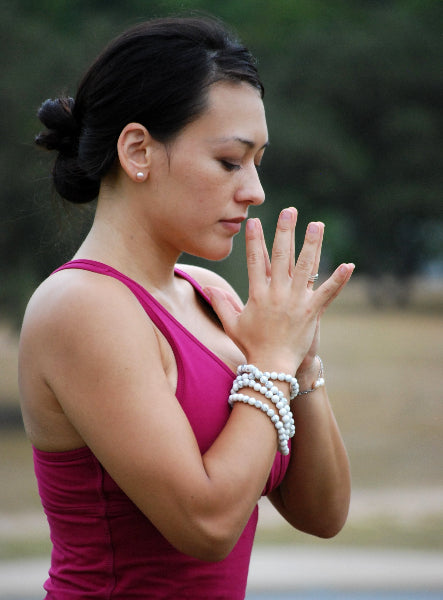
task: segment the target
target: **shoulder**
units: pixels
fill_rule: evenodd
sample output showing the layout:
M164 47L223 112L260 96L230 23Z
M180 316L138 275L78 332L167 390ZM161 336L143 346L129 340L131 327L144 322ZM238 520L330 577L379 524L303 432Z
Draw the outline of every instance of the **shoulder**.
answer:
M45 326L56 322L60 318L64 319L66 324L73 320L77 320L82 314L86 320L91 313L95 317L107 312L112 312L121 308L121 304L137 306L138 302L128 288L118 281L110 277L84 270L76 269L66 269L52 274L36 289L29 302L25 314L24 325L35 320Z
M99 339L104 346L119 339L121 343L131 335L138 338L142 330L145 335L147 330L153 329L152 324L139 302L127 287L113 278L86 271L75 269L69 269L50 275L36 290L28 303L23 322L21 334L21 345L23 350L28 349L35 352L40 347L39 355L59 355L69 347L71 357L74 348L90 349Z
M184 264L177 264L177 268L183 271L189 275L203 288L210 286L218 287L233 294L238 301L243 304L240 298L232 286L222 277L216 273L208 269L192 265Z

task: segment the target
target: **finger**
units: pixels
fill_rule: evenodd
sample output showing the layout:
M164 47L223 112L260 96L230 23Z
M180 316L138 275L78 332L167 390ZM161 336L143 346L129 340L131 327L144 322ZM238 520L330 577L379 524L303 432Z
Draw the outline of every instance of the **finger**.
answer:
M324 234L324 224L322 223L317 223L320 227L321 233L319 241L312 271L311 276L314 276L318 274L319 270L320 259L321 255L322 245ZM309 280L308 282L312 287L314 283L314 282Z
M295 230L294 233L291 237L291 243L290 262L290 274L292 277L295 267ZM295 217L295 223L297 222L297 218L298 214L297 209L293 208L295 207L290 207L290 210L294 213Z
M303 246L297 260L294 272L293 282L296 287L301 286L307 286L310 276L316 273L314 270L317 260L319 264L321 249L321 244L323 236L324 223L313 222L308 225Z
M348 282L352 275L355 268L355 265L352 263L347 263L346 266L348 270L345 278L340 286L334 294L327 302L322 312L323 313L329 305L341 292Z
M266 276L267 278L271 277L271 264L268 252L261 222L258 219L257 223L259 228L260 236L265 264Z
M208 295L211 302L211 306L219 318L225 330L229 334L234 328L236 321L243 309L241 305L237 301L234 296L225 290L214 286L206 286L203 291Z
M331 303L341 292L349 280L355 268L353 263L341 264L328 280L321 285L315 293L318 297L321 303L319 310L319 314L322 315L326 309Z
M283 281L288 281L292 271L291 262L292 258L291 253L291 247L293 243L294 232L296 221L296 216L291 209L285 209L280 213L278 221L272 249L271 268L271 282L278 285Z
M249 219L246 224L245 234L246 246L246 255L249 284L249 295L257 297L263 293L264 287L267 283L267 272L269 259L264 240L262 228L259 219Z

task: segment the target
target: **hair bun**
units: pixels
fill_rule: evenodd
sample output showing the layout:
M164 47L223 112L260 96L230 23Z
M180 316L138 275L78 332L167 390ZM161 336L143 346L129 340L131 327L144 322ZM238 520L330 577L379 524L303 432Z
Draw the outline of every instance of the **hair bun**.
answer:
M35 139L36 144L48 150L57 150L58 154L53 167L52 174L55 188L62 197L73 203L86 203L97 197L99 190L100 182L99 178L92 178L79 165L78 151L80 134L80 128L73 114L74 108L74 99L70 97L62 97L55 99L47 99L41 106L37 114L42 123L46 126L47 130L38 134Z
M41 106L37 114L38 118L46 127L48 131L39 133L35 140L36 144L50 150L56 150L63 154L70 156L75 155L78 147L79 127L73 115L74 101L73 97L63 97L55 99L47 99Z

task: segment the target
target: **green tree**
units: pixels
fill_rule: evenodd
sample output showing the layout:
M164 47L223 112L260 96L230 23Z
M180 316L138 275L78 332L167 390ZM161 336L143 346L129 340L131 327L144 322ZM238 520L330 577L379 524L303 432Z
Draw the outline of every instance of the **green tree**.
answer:
M2 71L0 102L1 143L0 148L0 268L2 276L0 307L3 313L20 315L30 293L38 281L69 256L91 219L90 211L69 210L53 197L48 176L51 160L33 147L32 141L40 126L35 113L44 98L65 91L72 94L85 67L109 39L134 22L153 17L196 10L207 11L227 21L259 58L259 68L266 87L266 101L271 143L263 163L262 176L268 200L260 210L270 242L278 210L291 204L300 208L299 234L309 219L323 219L327 226L323 268L342 260L355 260L359 272L377 277L386 272L404 280L433 258L443 261L443 249L438 245L443 227L440 198L442 179L442 38L443 4L430 0L364 1L294 0L128 0L124 3L114 0L11 0L0 5L0 67ZM243 242L239 236L232 258L213 266L246 295Z
M284 45L277 59L280 63L279 69L272 54L267 76L271 80L270 127L276 138L276 147L272 147L272 167L266 170L274 196L287 196L288 183L293 182L297 204L312 218L323 217L335 234L329 249L333 261L355 259L360 271L378 278L388 272L404 283L434 256L442 254L438 244L442 231L441 193L443 168L442 140L442 113L443 79L441 69L443 54L441 31L441 5L434 4L402 11L385 5L353 14L351 22L344 20L318 24L315 28L302 26ZM408 299L404 293L398 299Z

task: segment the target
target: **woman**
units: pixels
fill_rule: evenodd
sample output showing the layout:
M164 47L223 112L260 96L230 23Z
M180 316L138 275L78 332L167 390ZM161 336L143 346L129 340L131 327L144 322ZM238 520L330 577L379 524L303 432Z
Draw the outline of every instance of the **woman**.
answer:
M54 273L37 289L26 311L20 345L20 382L24 422L33 450L40 495L50 526L53 549L46 597L55 599L202 598L244 599L250 553L257 520L257 501L264 492L293 527L325 538L337 534L347 517L350 489L347 456L328 401L318 352L320 316L351 276L353 264L343 264L314 292L313 285L320 258L323 223L310 223L297 263L294 256L295 208L285 209L279 218L270 261L258 219L245 222L250 296L245 306L226 282L206 269L176 264L182 251L216 261L228 255L250 205L260 205L265 197L256 171L268 142L262 87L251 55L217 22L207 19L163 19L142 24L121 35L101 54L82 80L75 99L47 100L38 114L47 129L35 139L41 147L59 152L52 172L56 190L69 201L80 203L98 198L94 225L72 260Z

